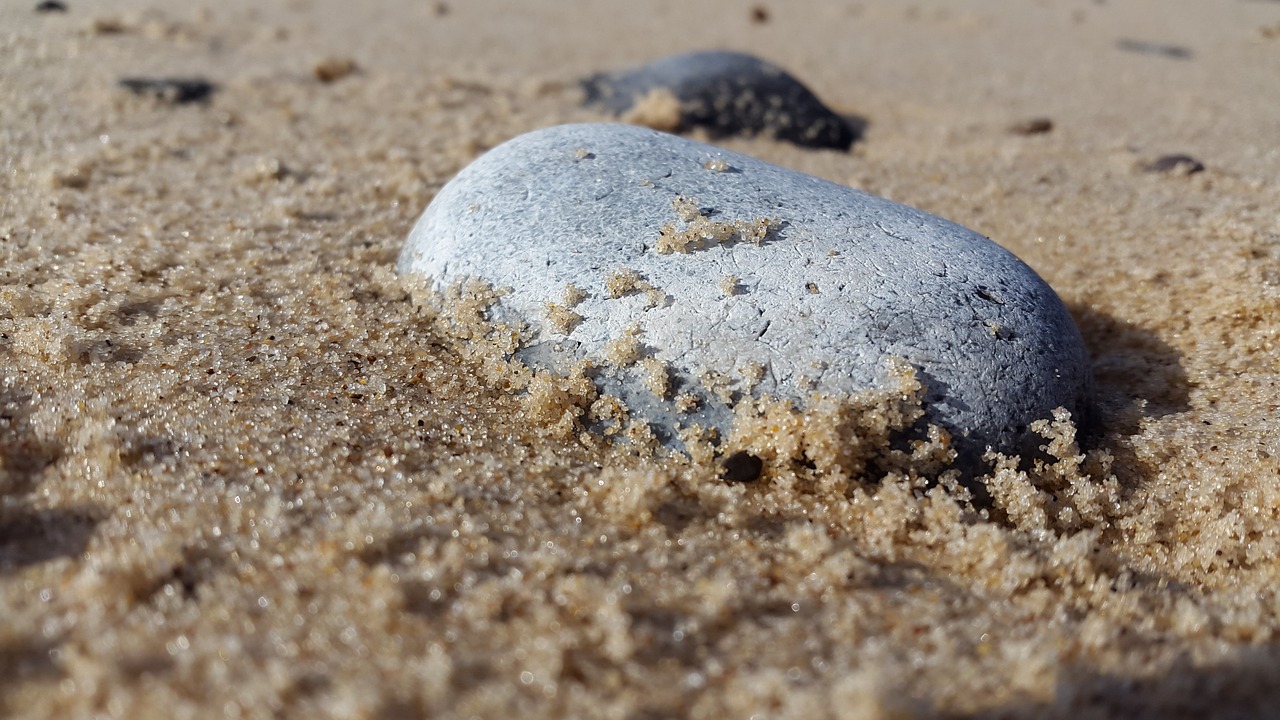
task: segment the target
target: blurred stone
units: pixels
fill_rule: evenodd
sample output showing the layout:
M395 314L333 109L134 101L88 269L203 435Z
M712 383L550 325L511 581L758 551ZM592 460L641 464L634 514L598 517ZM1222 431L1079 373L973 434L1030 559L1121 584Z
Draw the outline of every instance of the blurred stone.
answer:
M641 111L630 118L640 124L671 131L705 128L712 136L764 135L806 146L847 150L858 137L853 125L827 108L807 87L776 65L744 53L714 51L690 53L663 58L638 68L594 75L582 81L587 104L599 106L619 116ZM658 116L658 122L647 121L654 114L641 103L655 104L665 97L674 110Z

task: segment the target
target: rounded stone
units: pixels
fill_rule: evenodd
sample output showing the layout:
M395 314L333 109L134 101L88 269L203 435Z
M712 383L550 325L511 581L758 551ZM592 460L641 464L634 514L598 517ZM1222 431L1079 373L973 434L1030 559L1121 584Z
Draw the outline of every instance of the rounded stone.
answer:
M601 106L617 115L625 114L655 91L666 91L678 102L679 128L703 127L715 136L764 134L804 146L847 150L858 136L851 124L828 108L804 85L780 67L749 54L724 51L703 51L670 56L636 68L594 75L582 81L587 104Z
M496 319L527 322L533 338L518 354L532 366L564 370L582 357L595 359L602 390L619 396L667 442L691 422L728 430L733 412L708 386L708 377L735 378L737 391L804 401L811 393L850 394L888 385L886 366L896 357L911 364L926 387L924 419L951 432L963 463L974 463L988 447L1007 452L1033 451L1040 440L1027 426L1062 406L1080 418L1091 383L1085 346L1067 310L1051 288L1024 263L992 241L966 228L916 209L713 146L643 128L610 124L554 126L518 137L482 155L440 190L412 231L397 265L399 272L422 274L442 288L475 278L509 290L491 311ZM669 370L670 388L652 387L654 361Z

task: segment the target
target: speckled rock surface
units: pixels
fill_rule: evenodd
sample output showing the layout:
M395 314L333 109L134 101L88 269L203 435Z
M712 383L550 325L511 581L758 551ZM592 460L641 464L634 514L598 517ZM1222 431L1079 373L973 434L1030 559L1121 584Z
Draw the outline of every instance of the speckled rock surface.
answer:
M977 233L922 211L715 147L646 129L617 124L561 125L523 135L486 153L445 185L413 229L397 265L400 272L427 275L442 287L473 277L510 290L493 313L530 323L535 339L520 353L532 365L564 369L574 358L591 357L603 368L598 381L669 438L673 429L695 421L726 429L732 411L707 389L705 370L731 378L734 391L802 399L814 391L847 394L883 385L889 358L904 358L927 386L927 420L951 430L963 458L970 462L987 447L1023 451L1028 425L1060 405L1080 415L1090 384L1086 350L1072 319L1052 289L1016 257ZM645 368L608 358L630 337L632 348L667 365L675 386L662 398L645 385ZM681 412L674 398L695 392L701 400L695 412Z
M669 56L636 68L598 74L585 79L582 83L587 103L603 107L620 116L653 90L668 90L679 103L680 127L703 127L715 136L764 134L806 146L846 149L858 138L853 126L822 103L805 85L778 66L748 54L723 51L706 51Z

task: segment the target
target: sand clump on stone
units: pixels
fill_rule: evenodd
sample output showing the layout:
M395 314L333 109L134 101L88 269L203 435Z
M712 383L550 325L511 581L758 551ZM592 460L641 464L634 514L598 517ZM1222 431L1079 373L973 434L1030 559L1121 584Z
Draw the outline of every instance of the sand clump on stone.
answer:
M573 330L583 319L581 315L560 304L550 302L546 303L546 311L548 324L556 334L569 335Z
M759 217L748 220L723 221L711 219L704 214L694 199L678 196L671 203L683 227L678 227L675 222L665 223L660 229L660 233L654 247L659 254L685 253L736 240L748 241L758 245L766 240L780 226L780 219L775 217Z
M619 368L627 367L636 364L643 356L643 346L640 340L642 332L638 327L633 326L626 329L616 337L606 343L603 350L605 358L609 363Z
M627 268L621 268L611 273L606 279L605 286L605 295L610 299L616 300L633 293L643 294L646 298L646 308L658 307L667 302L667 296L662 290L651 283L634 270ZM567 296L570 291L566 290Z
M654 357L646 357L641 359L640 363L645 372L645 385L656 398L664 401L669 396L672 386L669 369L666 364Z
M1243 3L1235 15L1190 1L1171 4L1157 33L1143 4L835 6L814 1L772 6L766 25L721 2L682 8L682 21L626 3L571 7L548 3L503 13L494 2L450 3L447 14L398 4L373 14L334 0L288 6L232 2L208 10L124 4L111 19L80 3L42 15L23 3L4 8L6 72L0 319L0 713L16 717L851 717L1251 717L1277 705L1280 515L1279 259L1275 159L1256 144L1273 124L1277 82L1260 29L1280 23L1270 3ZM480 150L536 127L587 118L568 79L673 49L733 45L750 32L837 108L867 113L871 131L852 153L806 151L766 140L731 140L731 148L885 195L980 229L1032 264L1068 302L1091 351L1100 424L1092 435L1055 416L1037 426L1047 450L1035 463L994 457L986 503L944 469L949 441L937 433L900 448L874 439L912 414L914 389L825 406L763 408L774 422L740 440L769 461L758 481L725 482L718 459L736 440L688 430L693 457L659 451L630 423L609 439L585 429L599 396L588 364L554 376L511 361L524 329L486 318L492 294L475 286L443 299L395 275L391 266L423 204ZM132 95L114 82L147 67L203 71L220 86L208 103L166 104ZM1116 50L1121 35L1189 44L1186 60ZM362 70L329 85L313 78L309 61L328 53L352 57ZM1171 153L1191 153L1206 166L1196 174L1143 172L1142 164ZM1052 133L1009 135L1011 122L1052 116ZM843 426L867 442L833 446L823 431Z

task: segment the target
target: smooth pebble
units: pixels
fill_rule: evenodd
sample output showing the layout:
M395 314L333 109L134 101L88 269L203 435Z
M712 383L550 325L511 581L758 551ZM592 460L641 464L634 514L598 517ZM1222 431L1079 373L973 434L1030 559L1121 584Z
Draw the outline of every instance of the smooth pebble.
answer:
M1167 154L1159 157L1143 166L1144 171L1155 173L1169 173L1180 172L1188 175L1204 171L1205 167L1203 163L1194 157L1184 154L1179 153L1175 154Z
M138 95L150 96L158 100L176 105L208 101L217 89L215 84L202 78L124 78L119 80L120 86Z
M927 387L925 419L952 432L962 464L972 467L988 445L1000 451L1033 452L1042 441L1027 426L1061 406L1082 417L1091 383L1086 348L1068 312L1053 290L1024 263L992 241L950 221L850 188L691 140L626 124L563 125L528 133L488 151L443 187L412 230L398 263L399 272L426 275L441 289L474 277L510 290L492 310L495 318L529 323L535 336L518 354L532 366L565 370L576 358L591 357L600 368L601 389L619 396L667 442L691 422L728 430L733 411L698 379L707 370L732 379L740 392L759 376L753 392L803 401L814 391L844 395L887 385L890 358L905 359ZM661 399L650 390L642 366L612 368L604 357L629 338L636 341L628 351L666 363L675 387ZM570 284L582 292L570 293L572 322L554 316L547 303L563 304ZM700 403L692 413L677 407L680 393L696 393Z

